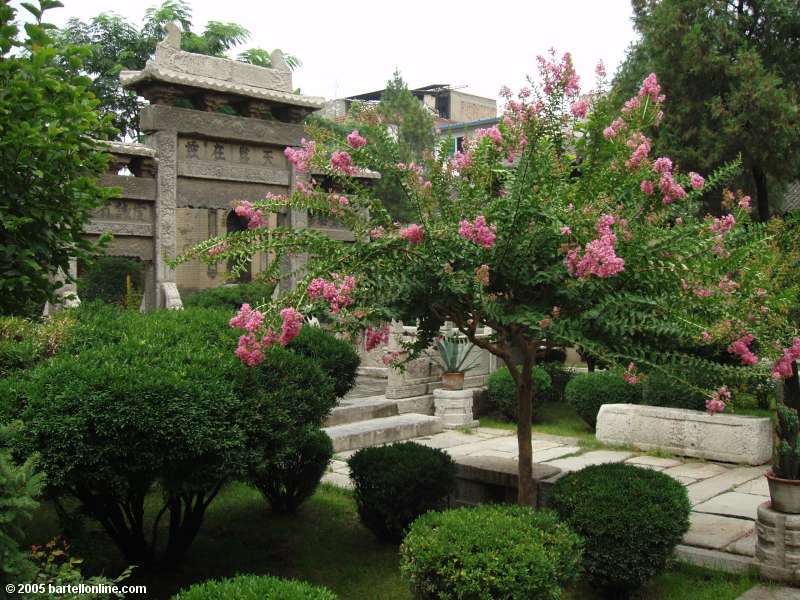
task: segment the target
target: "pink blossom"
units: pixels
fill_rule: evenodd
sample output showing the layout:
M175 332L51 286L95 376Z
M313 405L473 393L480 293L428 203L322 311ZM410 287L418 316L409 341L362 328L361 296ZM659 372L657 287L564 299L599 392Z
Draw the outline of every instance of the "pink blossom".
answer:
M222 241L208 248L207 253L210 256L216 256L224 252L227 248L226 242Z
M359 149L367 144L367 140L362 136L360 134L358 130L353 130L347 137L347 143L354 149Z
M357 168L353 166L352 157L347 151L335 151L331 156L330 163L332 168L336 171L349 175L353 175L357 173Z
M709 297L713 294L712 293L711 291L705 288L698 288L694 290L694 294L699 297L703 297L704 298Z
M644 80L638 94L640 97L649 96L654 102L659 103L663 102L664 98L660 93L661 92L661 88L657 81L657 77L655 73L650 73Z
M635 148L629 159L625 162L625 166L629 169L634 169L639 167L647 158L651 149L651 144L649 139L639 132L635 132L626 142L627 147Z
M673 168L673 164L671 160L667 157L658 157L653 164L653 171L662 174L671 173Z
M749 366L756 364L758 362L758 358L749 348L750 344L754 341L754 336L751 334L746 334L729 345L727 349L731 354L735 354L740 357L742 365Z
M489 128L478 129L476 133L476 140L479 141L486 137L490 138L495 145L501 145L503 140L501 132L497 126L493 126Z
M580 249L573 249L567 254L566 261L568 272L575 277L586 277L593 275L603 278L611 277L624 271L625 260L616 255L616 236L610 227L615 221L614 216L603 214L599 219L596 225L599 237L585 245L584 256L580 256Z
M701 334L702 340L707 343L712 339L712 338L711 334L707 331L704 330Z
M386 354L382 357L382 362L387 366L393 366L401 357L403 353L395 351L396 352L390 352Z
M249 303L244 303L240 308L236 315L229 320L229 327L234 328L243 329L251 333L255 333L260 328L264 321L264 314L257 310L253 310Z
M424 235L424 230L419 224L412 224L399 231L399 236L409 242L409 244L414 245L422 242Z
M634 362L630 362L626 370L622 376L627 383L631 385L635 385L639 383L640 377L636 375L636 366Z
M492 247L496 239L496 225L488 225L484 215L478 215L475 219L474 224L465 219L460 222L459 235L465 239L473 242L484 248L488 249Z
M382 226L378 226L369 231L369 237L372 239L377 239L382 237L385 235L385 231L383 227Z
M301 148L299 149L288 147L283 151L288 161L293 164L298 172L303 173L307 173L310 168L310 163L316 151L316 146L314 140L301 139Z
M285 346L292 340L298 336L302 327L303 321L303 315L290 306L281 310L279 314L282 320L281 333L278 341L280 345Z
M384 324L379 328L373 328L370 324L365 331L366 343L366 351L368 352L379 346L381 346L387 343L389 339L389 333L390 329L388 324Z
M568 226L561 226L560 231L561 235L571 235L572 233L572 229Z
M595 73L598 77L602 78L606 77L606 68L602 60L599 60L595 67Z
M452 164L455 170L462 171L472 165L472 157L469 152L463 153L457 150L452 157Z
M705 179L700 175L694 172L689 172L691 187L696 190L702 190L705 184Z
M710 227L710 232L723 236L731 230L735 226L736 222L735 216L732 214L727 214L722 217L714 218L714 220Z
M726 402L731 401L731 394L727 386L722 386L716 391L712 393L711 397L706 402L706 409L709 414L712 415L718 412L723 412L726 407Z
M335 314L352 303L351 295L356 286L356 279L352 276L343 276L337 273L332 273L332 280L329 281L323 278L316 278L311 281L307 289L309 296L313 299L323 299L328 301L331 312Z
M248 220L248 228L253 229L263 227L268 225L268 221L265 219L261 210L255 208L251 202L247 201L242 201L235 207L234 211L237 216L249 219Z
M606 139L614 137L627 128L627 123L621 118L617 118L612 122L610 126L604 129L603 134Z
M578 95L580 91L579 84L579 79L574 69L570 53L564 53L560 61L556 57L555 50L551 48L548 52L549 57L541 56L537 56L538 70L543 83L541 88L546 95L551 95L559 89L563 90L565 96L570 97L574 97Z
M254 334L250 333L239 337L237 347L234 354L246 365L252 367L256 366L262 362L264 358L262 346Z
M653 183L649 180L643 180L640 185L641 190L644 194L649 196L654 193L654 188Z
M800 338L795 338L791 347L783 349L783 354L773 366L772 377L776 379L787 379L793 375L793 363L800 358Z
M621 111L622 113L627 115L640 107L641 103L640 97L634 96L625 102Z
M590 104L588 99L582 98L577 100L570 105L570 111L572 115L576 118L585 118Z
M731 295L739 287L738 283L737 283L730 278L729 275L724 275L719 281L718 286L721 291L724 295Z

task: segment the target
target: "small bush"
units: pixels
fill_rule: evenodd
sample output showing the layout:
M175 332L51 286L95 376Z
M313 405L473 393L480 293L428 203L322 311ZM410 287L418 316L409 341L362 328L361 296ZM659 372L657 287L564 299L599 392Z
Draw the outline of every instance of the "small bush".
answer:
M6 377L16 372L30 368L42 360L55 354L61 347L74 324L74 318L70 311L62 311L51 317L38 321L31 320L14 317L0 317L0 378Z
M299 335L286 346L291 350L314 360L326 374L332 378L337 397L342 397L351 390L356 381L357 371L360 364L360 358L353 345L336 337L320 327L304 326Z
M427 447L411 442L379 447L364 448L355 453L348 462L355 487L355 495L359 516L366 527L382 540L397 543L401 541L409 525L419 516L430 510L439 510L445 506L447 497L455 488L455 464L450 456L442 450Z
M126 304L126 298L128 294L128 277L134 290L141 290L143 281L143 265L141 261L131 258L116 256L100 256L86 270L78 282L78 294L81 300L91 301L98 300L108 303L122 306Z
M623 464L605 464L585 468L580 471L568 474L558 481L552 492L551 505L559 514L585 541L584 570L589 581L606 592L609 597L621 596L640 587L665 568L667 560L689 527L690 505L685 487L666 474Z
M489 410L499 413L506 418L513 421L517 421L517 400L516 385L508 368L504 367L494 372L489 376L487 393L489 404ZM534 398L533 415L535 420L538 407L552 399L552 387L550 377L546 370L541 367L534 367L531 372L535 391Z
M236 311L245 303L256 306L266 303L272 296L275 286L272 284L259 281L221 286L187 294L183 301L184 308L206 308L223 309L231 311Z
M415 597L422 599L500 598L526 600L530 599L553 600L561 598L561 589L579 574L581 558L581 540L569 527L559 522L552 511L535 512L530 508L506 505L483 505L473 508L466 508L424 515L414 522L400 549L401 573Z
M211 580L196 584L187 589L177 593L171 600L337 600L337 595L323 587L315 586L305 582L294 580L281 579L269 576L239 575L240 576L222 580Z
M641 386L628 384L617 371L595 371L595 372L579 374L570 380L565 389L566 400L573 406L580 417L594 429L596 425L598 412L603 404L624 403L638 404L641 400Z
M297 430L289 444L283 447L278 454L264 457L265 460L251 469L249 479L262 493L269 503L273 512L279 514L294 514L302 502L312 495L327 467L333 454L333 445L327 434L316 427L304 427Z
M697 410L704 411L706 398L703 394L696 389L681 383L672 378L658 372L652 372L643 383L643 402L649 405Z

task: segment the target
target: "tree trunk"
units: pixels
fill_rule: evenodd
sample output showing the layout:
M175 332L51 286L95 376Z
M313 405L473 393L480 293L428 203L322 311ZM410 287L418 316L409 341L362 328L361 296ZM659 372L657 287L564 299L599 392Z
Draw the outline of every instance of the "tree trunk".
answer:
M759 221L764 222L768 221L770 216L767 180L766 175L758 166L752 167L752 174L755 182L756 190L756 196Z
M798 369L797 364L794 360L792 363L792 375L783 382L784 387L783 392L783 401L786 406L800 411L800 377L798 377Z
M532 382L531 370L533 366L533 358L530 351L525 350L521 373L517 382L517 412L518 416L517 433L519 458L518 463L518 504L522 506L533 506L535 494L532 472L532 450L531 429L533 396L534 392Z

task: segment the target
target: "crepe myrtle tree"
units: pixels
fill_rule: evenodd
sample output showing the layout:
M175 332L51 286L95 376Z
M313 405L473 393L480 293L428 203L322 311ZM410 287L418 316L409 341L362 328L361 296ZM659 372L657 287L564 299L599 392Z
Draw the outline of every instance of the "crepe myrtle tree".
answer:
M298 332L304 317L325 316L338 331L365 336L368 350L386 342L391 319L418 324L417 338L383 360L399 368L429 347L448 320L474 344L503 359L515 380L518 401L519 503L530 504L533 497L531 431L533 387L530 373L542 344L579 346L589 357L626 368L625 377L632 386L654 370L688 383L687 369L702 371L709 384L729 383L749 372L769 378L769 355L780 355L780 342L794 336L787 319L790 290L775 291L783 255L776 251L785 236L783 222L752 223L749 197L722 188L739 166L731 163L708 177L680 172L668 157L651 156L647 131L661 121L664 98L655 75L648 76L638 93L616 115L592 106L606 84L601 68L595 91L582 96L569 53L558 58L553 51L538 59L538 76L516 95L503 88L507 108L499 125L484 130L452 157L443 152L416 165L370 152L371 143L386 145L388 138L368 140L356 130L343 139L326 130L312 130L300 147L285 150L298 173L326 173L325 185L308 175L289 197L270 196L260 203L241 202L236 211L249 220L249 229L202 242L178 260L244 260L255 251L269 251L277 258L265 276L278 278L282 256L301 253L309 256L296 289L262 307L243 306L230 324L243 330L236 353L246 364L259 364L266 346L286 343ZM362 169L401 174L416 222L396 224L355 175ZM292 207L336 218L354 232L354 243L340 242L312 229L265 228L267 214ZM728 213L718 218L699 215L702 195L721 192ZM696 350L702 346L728 348L742 365L717 364ZM707 390L709 412L723 410L731 397L727 387ZM484 326L492 331L491 337L477 336Z

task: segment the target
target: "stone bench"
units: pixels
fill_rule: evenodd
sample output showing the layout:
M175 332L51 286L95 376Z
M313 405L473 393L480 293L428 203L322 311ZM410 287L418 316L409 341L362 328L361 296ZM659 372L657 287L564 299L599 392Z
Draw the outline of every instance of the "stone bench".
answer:
M771 461L773 448L771 420L767 418L724 414L711 415L694 410L629 404L606 404L601 407L597 418L596 435L598 441L607 444L631 445L641 450L661 450L672 454L719 461L753 465L760 465Z
M518 465L515 459L492 456L465 456L455 458L456 466L456 489L450 500L450 507L472 506L488 503L516 503L518 490ZM562 470L550 465L533 463L534 495L533 505L537 507L541 504L538 499L542 482L559 474Z

